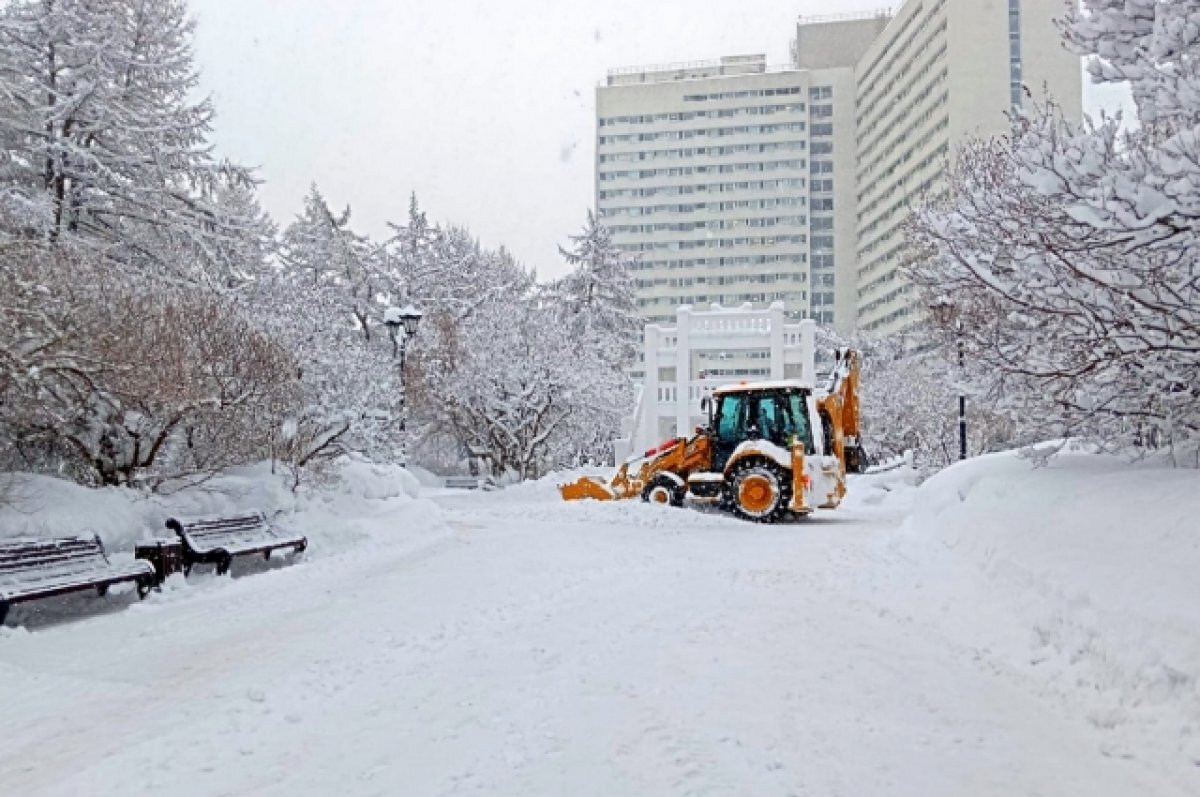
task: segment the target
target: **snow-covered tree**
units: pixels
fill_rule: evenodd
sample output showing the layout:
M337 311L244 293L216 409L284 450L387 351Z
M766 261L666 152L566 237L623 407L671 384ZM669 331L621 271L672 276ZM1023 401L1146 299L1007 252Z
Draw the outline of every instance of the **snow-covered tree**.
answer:
M511 472L524 479L544 474L552 440L575 409L577 380L567 356L565 337L553 314L528 302L494 302L480 306L469 323L455 325L445 315L427 337L429 344L417 351L419 378L414 394L424 414L434 422L434 428L448 431L473 459L483 463L492 476Z
M383 320L389 302L399 302L404 288L387 269L383 249L350 227L351 211L333 212L315 185L305 199L304 210L283 232L278 265L265 270L247 293L247 304L261 308L259 321L296 354L304 396L301 412L280 423L281 458L299 467L350 450L390 460L395 457L403 430L398 416L399 366L393 355L392 341Z
M1011 140L974 143L961 151L950 179L951 195L918 213L911 228L916 257L909 273L925 302L953 308L939 328L945 346L960 338L985 377L990 401L1010 410L1023 426L1049 436L1085 436L1115 446L1161 439L1181 444L1200 436L1200 131L1200 0L1088 0L1063 23L1067 41L1082 55L1093 56L1091 74L1099 80L1128 80L1138 105L1139 129L1121 133L1119 118L1071 125L1051 103L1014 119Z
M455 319L465 319L487 302L522 294L532 287L533 279L503 248L493 251L483 248L465 227L451 226L445 229L430 224L413 194L411 198L406 225L390 224L394 236L386 244L388 268L404 285L407 295L420 303L425 312L431 315L446 314Z
M19 303L0 330L0 351L10 367L0 369L0 459L10 465L63 472L89 483L152 487L205 478L222 468L267 456L272 419L288 410L295 398L295 366L287 350L257 329L232 304L191 285L149 292L130 285L109 260L71 253L69 246L48 248L25 243L26 270L16 263L0 269L0 282Z
M194 101L191 96L197 83L191 48L194 25L182 0L9 0L0 11L0 202L12 223L6 233L56 242L67 238L123 265L171 277L224 283L232 264L221 261L222 243L242 221L228 217L219 197L222 188L251 183L247 170L215 159L208 140L213 112L209 100Z
M556 301L561 302L563 319L575 340L590 347L602 348L615 366L622 367L632 364L641 327L636 308L634 282L630 272L632 261L621 252L612 241L610 232L589 209L586 223L581 233L570 237L570 248L560 247L560 253L573 270L553 286Z

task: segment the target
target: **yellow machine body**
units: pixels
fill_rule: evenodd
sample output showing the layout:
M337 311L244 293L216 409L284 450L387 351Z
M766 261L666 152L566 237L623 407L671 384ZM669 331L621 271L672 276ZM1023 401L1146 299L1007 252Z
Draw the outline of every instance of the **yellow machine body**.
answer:
M804 439L785 430L782 442L776 428L776 442L763 438L763 431L747 418L731 437L728 428L718 434L715 417L691 438L678 437L623 463L609 481L589 476L559 487L564 500L613 500L637 498L652 502L679 505L685 499L724 507L747 519L769 522L787 513L808 514L815 508L836 508L846 493L847 458L853 460L851 470L858 470L863 460L859 439L858 356L853 350L838 351L834 370L824 391L813 391L797 383L782 382L735 385L719 389L713 394L718 406L728 395L751 401L789 399L792 428L804 432Z

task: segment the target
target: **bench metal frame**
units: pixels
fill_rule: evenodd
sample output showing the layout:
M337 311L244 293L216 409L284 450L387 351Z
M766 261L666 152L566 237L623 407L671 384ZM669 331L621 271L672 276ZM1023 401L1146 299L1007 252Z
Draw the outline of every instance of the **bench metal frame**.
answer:
M246 555L261 554L265 560L270 560L273 551L290 548L294 554L300 554L307 549L307 538L299 535L282 535L275 530L261 511L247 515L183 519L171 518L166 521L166 527L177 534L183 545L183 568L186 576L195 564L215 564L219 576L228 573L234 557Z

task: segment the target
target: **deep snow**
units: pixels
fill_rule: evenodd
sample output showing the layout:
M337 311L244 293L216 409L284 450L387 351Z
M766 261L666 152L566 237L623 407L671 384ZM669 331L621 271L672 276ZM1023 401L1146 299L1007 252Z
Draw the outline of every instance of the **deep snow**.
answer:
M715 515L628 502L562 504L553 479L498 492L442 493L437 509L407 496L330 498L328 521L359 527L341 538L331 524L326 555L232 580L201 576L124 611L41 628L0 630L0 794L7 795L394 795L1191 795L1200 791L1200 767L1194 759L1199 587L1185 576L1199 565L1192 520L1200 509L1197 472L1131 466L1097 457L1071 455L1042 470L1007 454L967 462L914 489L907 471L854 479L844 508L795 525L758 526Z

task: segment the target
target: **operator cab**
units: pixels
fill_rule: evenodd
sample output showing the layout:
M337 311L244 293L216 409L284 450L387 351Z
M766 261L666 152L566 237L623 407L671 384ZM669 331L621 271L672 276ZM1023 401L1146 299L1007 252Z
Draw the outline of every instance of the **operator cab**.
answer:
M733 453L743 442L754 440L766 440L783 449L790 449L794 441L802 444L805 455L814 453L810 389L800 384L782 382L778 383L737 385L718 389L713 395L709 425L713 450L712 471L721 472Z

